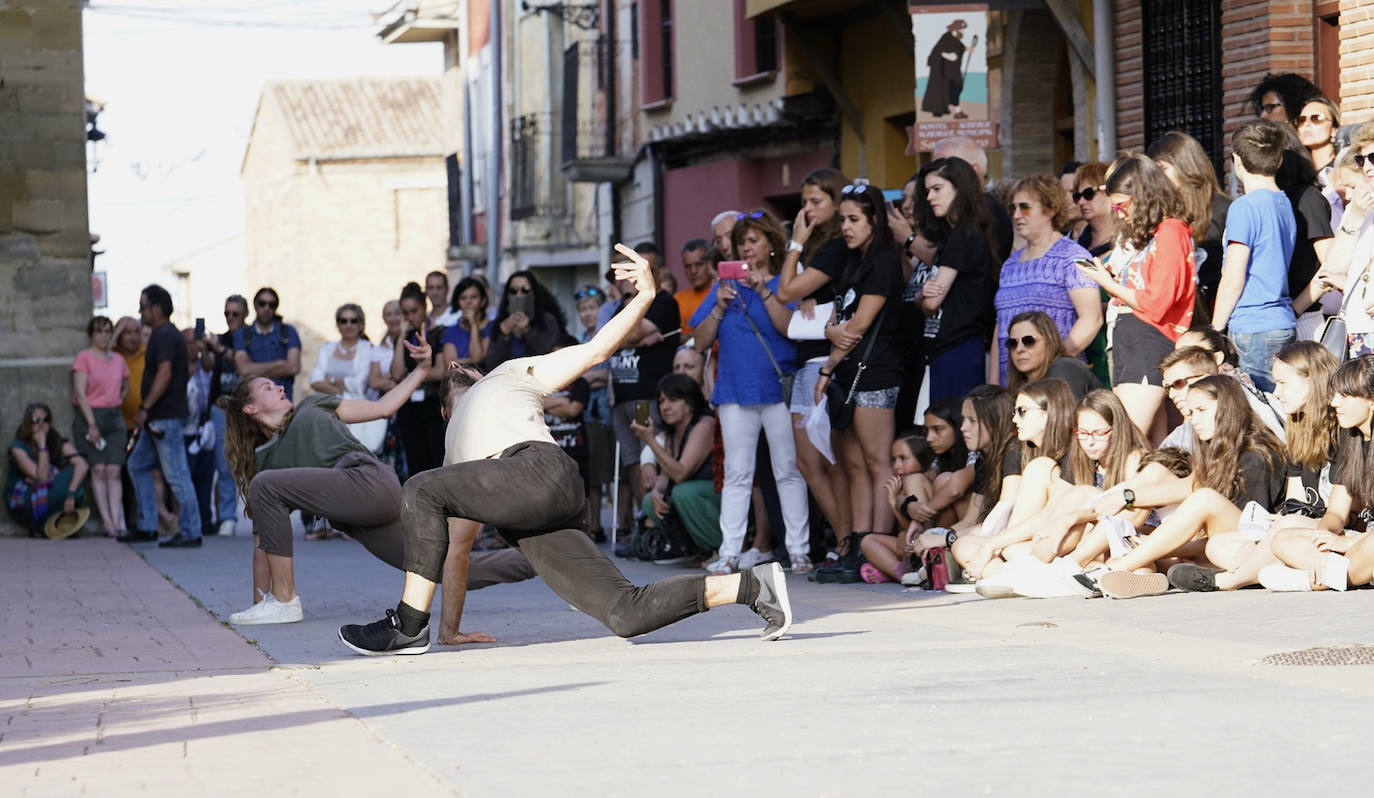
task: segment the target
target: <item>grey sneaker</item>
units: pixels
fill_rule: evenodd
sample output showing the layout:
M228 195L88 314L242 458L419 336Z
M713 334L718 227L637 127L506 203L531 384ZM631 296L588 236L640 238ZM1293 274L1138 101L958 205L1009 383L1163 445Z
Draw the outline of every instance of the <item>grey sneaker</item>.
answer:
M341 641L352 650L365 656L375 656L391 654L402 655L416 655L425 653L430 647L429 630L427 625L411 638L403 634L399 618L394 610L388 608L385 618L366 625L345 625L340 627L338 634Z
M789 630L793 619L784 571L778 563L772 562L754 567L751 572L759 582L759 595L750 607L766 621L767 625L761 636L764 641L777 640Z

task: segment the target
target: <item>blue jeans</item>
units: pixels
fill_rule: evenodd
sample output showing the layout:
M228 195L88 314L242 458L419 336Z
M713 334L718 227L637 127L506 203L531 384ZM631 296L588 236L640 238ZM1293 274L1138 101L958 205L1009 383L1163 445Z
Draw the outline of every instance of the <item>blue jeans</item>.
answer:
M1250 377L1258 388L1266 393L1275 390L1272 375L1272 361L1282 347L1296 340L1295 329L1284 329L1252 333L1241 333L1233 332L1229 334L1236 347L1239 358L1239 368Z
M137 530L145 532L155 532L158 527L158 514L152 470L160 468L166 482L173 492L180 506L180 533L198 539L202 534L201 521L197 498L192 483L183 436L183 421L179 419L166 419L147 422L148 429L142 434L127 463L136 492L138 508ZM160 438L152 435L153 429L163 433Z
M211 409L211 419L216 431L216 446L215 455L218 480L216 491L217 520L221 523L226 520L237 520L237 491L232 472L227 461L225 445L226 421L223 409L213 405Z

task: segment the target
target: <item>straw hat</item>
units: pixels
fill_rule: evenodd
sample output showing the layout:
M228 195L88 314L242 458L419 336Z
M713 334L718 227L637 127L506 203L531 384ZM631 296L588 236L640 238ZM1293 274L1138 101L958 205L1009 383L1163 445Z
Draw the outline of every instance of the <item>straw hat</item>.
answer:
M81 507L71 513L63 514L56 514L49 517L45 523L44 530L46 537L50 539L65 539L74 535L83 527L89 518L90 512L89 508Z

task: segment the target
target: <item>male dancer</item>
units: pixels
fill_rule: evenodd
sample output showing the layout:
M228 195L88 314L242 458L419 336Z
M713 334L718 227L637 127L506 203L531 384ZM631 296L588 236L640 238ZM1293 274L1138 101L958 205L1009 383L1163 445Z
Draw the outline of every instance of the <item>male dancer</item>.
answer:
M647 261L622 243L615 247L630 262L614 264L617 279L632 280L639 293L587 343L536 357L509 360L484 377L467 367L449 372L444 383L461 391L448 426L445 466L413 476L406 484L402 521L406 536L405 585L401 602L382 619L366 625L343 625L338 632L343 644L363 655L423 654L430 646L428 612L449 546L447 517L492 524L523 553L554 592L622 637L637 636L722 604L744 604L766 619L763 640L776 640L790 628L792 617L783 570L774 562L728 576L677 576L636 588L587 537L585 500L577 464L556 445L544 422L543 400L616 352L625 338L639 329L657 290Z

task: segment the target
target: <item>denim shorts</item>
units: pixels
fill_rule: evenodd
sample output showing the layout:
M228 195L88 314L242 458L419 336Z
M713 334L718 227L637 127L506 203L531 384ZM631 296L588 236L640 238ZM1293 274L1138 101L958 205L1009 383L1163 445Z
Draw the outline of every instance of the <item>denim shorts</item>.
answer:
M816 360L801 365L796 374L792 392L789 402L789 410L791 414L804 415L814 407L814 393L820 370L825 360Z
M858 391L854 393L855 407L892 410L896 408L900 387L896 386L891 388L868 391Z

